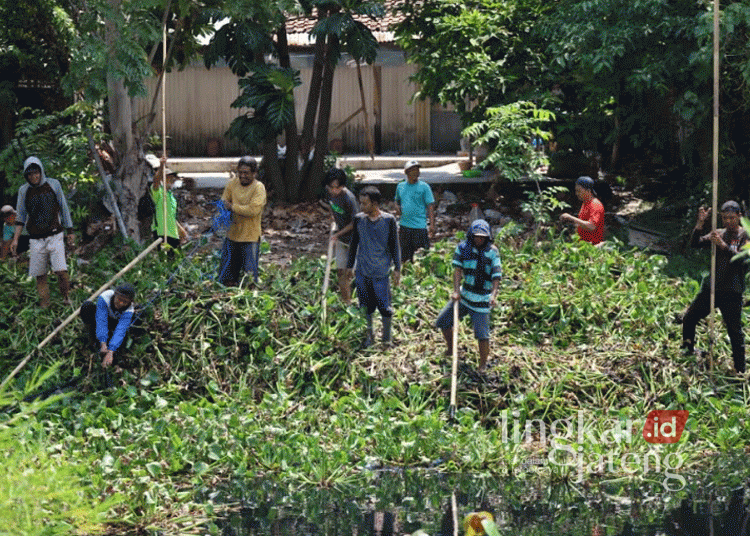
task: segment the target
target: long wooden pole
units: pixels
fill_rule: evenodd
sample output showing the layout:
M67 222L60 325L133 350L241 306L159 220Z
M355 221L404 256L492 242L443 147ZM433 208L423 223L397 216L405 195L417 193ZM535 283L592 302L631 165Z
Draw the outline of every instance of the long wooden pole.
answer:
M0 385L0 390L24 367L33 355L35 351L38 351L51 341L60 331L77 317L80 313L80 308L78 308L70 315L41 342L37 346L35 350L28 354L19 364L3 381ZM93 301L119 278L123 275L139 262L144 257L163 241L160 236L147 248L89 297L88 300Z
M91 133L88 129L86 133L88 138L89 147L92 153L98 170L107 193L113 206L113 210L118 227L123 237L127 240L128 236L117 201L109 184L107 175L102 164Z
M449 411L449 417L454 420L457 403L457 379L458 357L458 339L459 309L459 301L455 300L453 304L453 316L452 339L452 361L451 384L450 402Z
M166 75L167 43L166 22L163 23L163 56L162 73L163 71L161 92L162 94L162 130L163 152L163 156L165 160L165 168L166 166L167 151L166 146ZM163 243L166 244L167 242L167 183L166 169L164 169L162 179L162 196L163 218L162 222L163 228Z
M718 169L719 147L719 66L720 60L719 55L720 49L719 0L714 0L713 25L713 76L714 80L713 91L713 158L712 189L713 193L712 200L712 231L716 231L717 225L718 197ZM709 338L709 365L711 370L713 369L715 324L715 287L716 265L716 246L712 241L711 254L711 260Z
M333 255L334 242L330 239L333 235L335 226L335 222L332 222L328 238L327 258L322 291L321 305L322 307L322 324L325 325L327 320L327 294L328 288Z

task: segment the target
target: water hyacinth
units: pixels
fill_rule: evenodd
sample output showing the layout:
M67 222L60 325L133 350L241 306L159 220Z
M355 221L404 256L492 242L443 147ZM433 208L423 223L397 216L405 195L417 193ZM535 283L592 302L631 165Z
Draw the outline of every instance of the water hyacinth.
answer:
M128 505L117 511L126 524L139 526L176 516L182 507L190 511L194 495L183 490L236 475L269 477L273 480L328 488L357 482L375 468L398 466L456 472L477 471L523 479L537 476L582 487L624 478L663 481L664 474L628 474L618 467L611 473L599 473L588 462L610 452L615 459L647 452L650 445L639 439L612 445L573 438L565 446L581 453L582 468L535 463L548 458L550 443L542 438L542 427L584 413L594 438L601 438L614 420L641 420L651 409L685 409L691 413L682 441L663 450L683 457L682 472L712 464L707 450L729 454L750 440L744 412L750 394L725 374L725 362L713 373L679 350L679 327L669 321L690 299L698 283L668 275L673 260L612 244L602 248L559 239L541 244L518 240L508 229L497 236L506 275L492 316L491 355L488 374L476 373L476 343L468 323L463 323L459 339L460 369L456 423L446 423L450 368L441 335L431 325L450 294L450 259L456 240L440 242L402 271L402 287L393 291L395 347L360 350L364 324L357 309L343 305L333 290L328 297L328 325L320 325L324 258L298 258L286 269L264 264L264 287L227 289L202 278L214 268L211 252L199 254L175 272L178 262L161 256L149 257L132 272L140 296L152 296L172 276L171 282L143 320L143 332L131 338L127 362L114 391L100 393L91 356L85 354L75 326L36 357L36 364L49 365L61 361L61 376L83 372L91 378L78 393L41 411L35 424L62 455L91 468L90 485L93 494L122 493ZM33 282L10 268L0 272L14 299L6 302L6 313L29 328L23 333L0 332L0 343L16 357L26 355L54 321L54 311L40 312L32 306ZM120 248L71 273L77 299L85 296L91 281L102 280L133 257L136 251ZM31 369L18 376L16 386L30 380ZM727 343L717 342L717 355L727 355ZM6 369L18 360L10 357L2 364Z

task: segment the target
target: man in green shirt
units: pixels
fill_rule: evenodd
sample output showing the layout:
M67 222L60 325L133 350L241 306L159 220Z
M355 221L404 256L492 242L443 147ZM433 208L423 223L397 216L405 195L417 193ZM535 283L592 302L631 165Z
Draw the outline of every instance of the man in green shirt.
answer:
M166 227L167 243L174 248L178 248L181 242L185 241L187 237L187 233L184 227L179 224L176 217L177 209L177 201L171 190L178 175L166 167L166 157L162 156L160 160L160 166L155 175L151 190L151 194L155 207L152 228L154 239L164 236L165 204L164 189L162 186L162 178L166 175Z

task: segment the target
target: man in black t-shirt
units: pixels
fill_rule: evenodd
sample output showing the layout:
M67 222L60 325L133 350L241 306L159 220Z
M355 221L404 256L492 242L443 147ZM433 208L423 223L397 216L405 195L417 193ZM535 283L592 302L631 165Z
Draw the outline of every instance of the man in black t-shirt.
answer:
M703 229L711 209L699 208L697 221L691 237L691 247L710 247L711 243L716 244L716 263L715 306L720 309L731 343L735 371L742 374L745 370L745 349L741 318L746 268L743 259L731 260L740 251L748 240L748 235L740 223L740 206L734 201L728 201L721 206L722 223L725 227L705 234ZM691 354L694 350L696 324L710 313L710 278L707 278L683 318L683 348Z
M351 241L353 225L353 217L359 210L357 200L353 193L346 186L346 174L342 169L332 168L326 173L325 180L327 194L326 198L335 224L335 230L330 239L334 244L339 289L343 302L348 305L351 301L351 290L350 281L346 270L346 266L349 253L349 245Z

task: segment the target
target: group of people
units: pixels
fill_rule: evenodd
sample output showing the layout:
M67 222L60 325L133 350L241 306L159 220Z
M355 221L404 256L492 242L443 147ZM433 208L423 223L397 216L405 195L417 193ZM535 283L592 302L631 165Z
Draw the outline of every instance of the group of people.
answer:
M335 225L330 237L334 247L339 289L343 302L350 304L352 276L367 325L364 347L374 345L373 314L377 308L382 320L382 343L392 343L391 267L394 287L399 285L402 262L411 262L419 249L428 249L435 232L434 198L430 186L420 179L420 162L412 160L404 165L405 180L397 185L395 216L381 209L381 193L376 186L365 186L356 197L346 186L346 173L333 167L325 175L326 198ZM42 308L50 305L47 277L50 266L57 277L63 302L69 303L70 286L64 244L73 244L73 226L67 202L59 182L46 176L41 160L33 156L24 161L24 183L19 190L16 209L3 206L3 252L17 253L22 230L29 236L29 275L35 278ZM479 349L479 370L486 368L490 347L490 311L496 304L502 266L498 249L493 245L490 224L481 218L471 222L465 240L458 244L453 254L453 286L450 299L434 323L441 330L449 352L452 347L454 302L458 302L459 317L470 316ZM262 215L267 199L264 185L258 179L258 162L252 157L242 157L237 164L237 175L228 182L221 197L225 209L231 212L231 222L223 244L218 280L227 286L236 285L247 272L258 283ZM707 233L702 232L710 211L701 208L690 243L695 247L717 245L716 304L721 311L730 337L735 371L745 371L745 354L741 320L745 279L745 261L734 257L749 240L740 223L740 205L730 200L720 208L724 228ZM89 329L90 341L101 351L103 367L111 366L133 320L135 288L126 283L101 294L95 303L84 302L79 313ZM150 191L155 206L153 234L162 237L166 221L168 241L175 247L188 234L176 220L177 202L170 190L175 178L162 158ZM583 176L576 181L575 192L582 205L577 217L564 212L559 220L574 224L581 239L599 245L604 237L604 207L596 196L593 179ZM710 285L705 282L683 318L683 348L693 353L696 324L709 313ZM166 181L167 198L161 181Z

